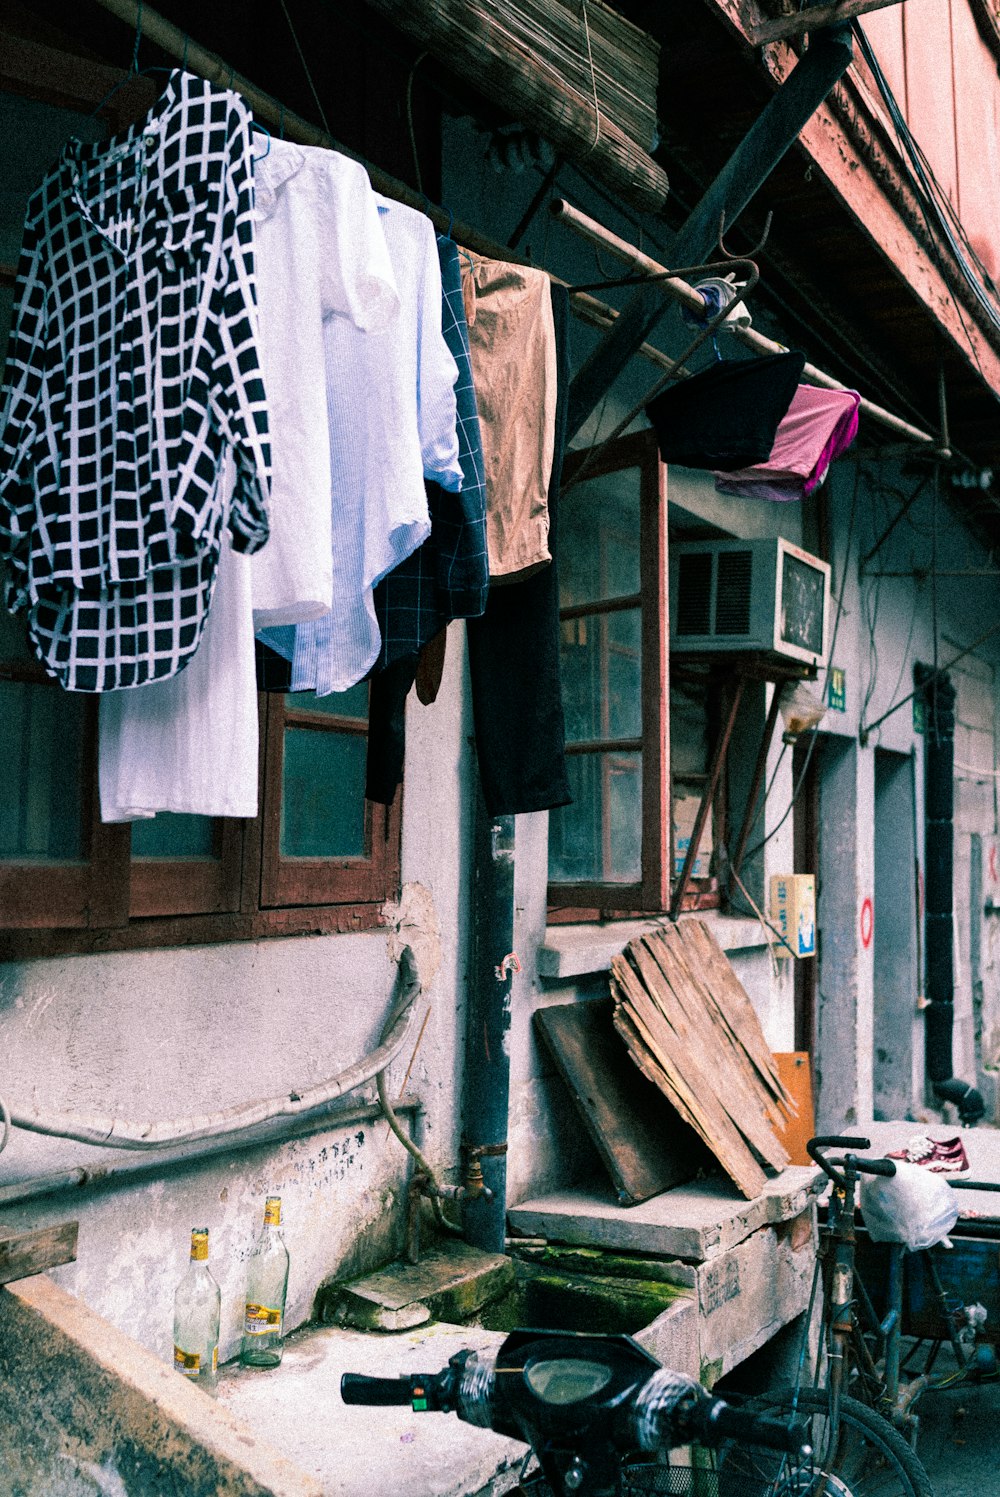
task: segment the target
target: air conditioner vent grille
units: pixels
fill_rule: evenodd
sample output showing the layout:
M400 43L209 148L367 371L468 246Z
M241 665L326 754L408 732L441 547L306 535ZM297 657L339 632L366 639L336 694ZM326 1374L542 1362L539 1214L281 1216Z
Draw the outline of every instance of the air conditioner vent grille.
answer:
M714 633L719 636L746 636L750 633L751 612L752 553L749 549L719 552Z

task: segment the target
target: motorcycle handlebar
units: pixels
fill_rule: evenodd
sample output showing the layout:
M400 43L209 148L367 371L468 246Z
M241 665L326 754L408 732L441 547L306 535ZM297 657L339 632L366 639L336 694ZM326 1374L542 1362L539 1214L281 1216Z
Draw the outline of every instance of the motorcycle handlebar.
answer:
M433 1382L433 1378L416 1376L396 1378L384 1378L344 1372L341 1379L341 1396L344 1403L355 1405L382 1406L408 1405L412 1403L416 1387L423 1388Z
M705 1431L700 1434L702 1442L709 1445L716 1445L730 1439L741 1444L757 1445L806 1458L810 1453L808 1422L804 1419L782 1420L732 1406L720 1400L714 1400L707 1414Z
M666 1392L662 1399L654 1395L644 1420L645 1432L638 1442L643 1449L668 1448L694 1440L709 1446L718 1446L729 1440L807 1457L810 1452L806 1420L782 1420L733 1406L704 1392L691 1380L663 1369L639 1392L639 1401L655 1387ZM410 1405L415 1409L456 1411L454 1389L447 1390L449 1368L438 1374L387 1378L345 1373L341 1379L341 1395L344 1402L351 1405L388 1406ZM460 1399L457 1410L462 1418L489 1428L493 1419L485 1406L474 1419L471 1408L462 1408Z

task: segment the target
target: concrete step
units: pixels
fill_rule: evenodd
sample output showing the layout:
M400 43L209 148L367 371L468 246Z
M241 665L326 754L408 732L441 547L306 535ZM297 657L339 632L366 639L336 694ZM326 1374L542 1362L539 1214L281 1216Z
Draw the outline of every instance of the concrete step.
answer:
M271 1370L224 1368L220 1376L217 1402L310 1475L324 1497L388 1497L406 1493L416 1497L457 1497L488 1492L523 1460L526 1446L462 1423L453 1415L412 1412L409 1407L366 1408L341 1403L340 1376L347 1371L382 1377L438 1372L460 1348L495 1349L504 1336L477 1328L433 1323L395 1335L374 1335L335 1326L308 1328L288 1338L281 1367Z
M432 1319L461 1323L504 1292L513 1281L513 1264L507 1256L483 1252L457 1240L426 1250L418 1264L398 1263L345 1284L330 1285L320 1293L320 1320L361 1330L399 1331L416 1327Z

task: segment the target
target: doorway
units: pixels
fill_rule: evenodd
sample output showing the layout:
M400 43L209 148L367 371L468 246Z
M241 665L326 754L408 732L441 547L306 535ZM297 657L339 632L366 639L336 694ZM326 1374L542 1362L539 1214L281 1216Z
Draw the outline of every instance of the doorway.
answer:
M919 982L917 962L917 904L915 846L915 761L911 755L875 748L873 992L873 1098L875 1119L905 1119L912 1106L914 1022Z

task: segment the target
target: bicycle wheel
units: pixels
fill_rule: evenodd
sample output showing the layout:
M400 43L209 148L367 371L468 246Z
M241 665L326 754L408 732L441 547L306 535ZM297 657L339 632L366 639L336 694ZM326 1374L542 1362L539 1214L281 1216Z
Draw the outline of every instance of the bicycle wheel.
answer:
M769 1497L811 1497L820 1491L824 1497L933 1497L933 1489L921 1462L900 1434L886 1419L853 1398L842 1397L839 1428L835 1439L829 1418L827 1396L823 1390L800 1389L796 1412L809 1420L812 1459L802 1462L768 1451L730 1445L719 1456L719 1497L739 1497L749 1481L766 1482ZM784 1390L749 1400L743 1407L779 1417L793 1415L793 1391Z

